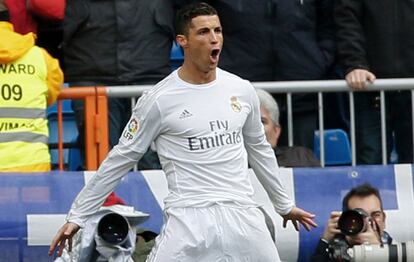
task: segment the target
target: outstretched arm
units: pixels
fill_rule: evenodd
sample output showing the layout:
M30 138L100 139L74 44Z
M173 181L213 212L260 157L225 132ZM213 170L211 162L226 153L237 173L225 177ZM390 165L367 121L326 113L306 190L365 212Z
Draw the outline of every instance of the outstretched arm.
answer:
M297 230L299 227L298 222L304 226L308 230L317 224L313 222L314 215L294 206L293 202L287 194L283 184L281 181L279 169L274 152L270 145L266 139L263 126L261 122L260 109L259 101L256 94L252 86L251 93L251 110L246 120L246 122L243 128L243 135L245 147L248 154L248 160L257 177L267 192L277 212L284 217L284 227L289 219L292 221Z
M279 170L274 153L269 144L266 142L264 137L260 139L251 137L245 137L245 145L249 155L249 162L255 172L257 177L267 192L276 210L284 219L283 225L285 228L287 221L291 220L296 230L299 230L299 224L303 225L308 231L313 227L318 226L313 220L315 215L296 207L287 194L285 189L279 177L280 175ZM256 143L252 142L257 139Z
M161 123L161 118L159 108L150 91L148 94L141 97L136 106L129 122L125 128L118 145L113 148L100 166L96 173L78 195L73 203L66 219L67 223L59 230L50 247L49 254L53 253L55 248L59 245L59 255L61 255L67 239L70 249L73 236L85 223L90 216L97 212L104 202L107 197L114 189L121 179L134 165L142 156L155 138L159 134Z
M100 208L107 197L114 189L120 180L133 166L136 162L120 153L118 148L116 146L109 154L96 173L78 195L73 204L66 218L67 222L61 227L50 245L49 254L51 256L58 246L58 256L61 256L67 241L69 245L69 250L71 250L72 244L72 237L84 224L86 222L87 218L94 214ZM138 158L143 154L133 154Z

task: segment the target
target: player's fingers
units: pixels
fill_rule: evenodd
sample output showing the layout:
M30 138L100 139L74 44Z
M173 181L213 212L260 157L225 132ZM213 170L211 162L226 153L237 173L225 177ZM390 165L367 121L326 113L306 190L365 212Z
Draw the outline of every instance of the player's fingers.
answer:
M293 225L294 225L296 231L299 231L299 227L297 221L292 219L293 220L291 220Z
M52 241L52 242L49 249L48 255L51 256L56 248L58 244L61 240L62 235L60 230L57 235L56 235Z
M311 229L311 227L308 223L301 221L300 224L302 224L303 227L308 231L312 230Z
M304 219L299 222L304 226L307 231L310 231L312 227L317 227L317 224L315 223L310 219Z
M288 219L287 221L287 219L283 219L283 228L286 228L287 224Z
M317 227L317 225L313 220L312 218L306 217L302 217L298 220L302 223L302 222L314 227Z
M315 214L309 212L299 208L297 208L295 209L296 213L295 211L295 216L298 218L304 217L313 218L315 217Z
M308 218L307 217L303 218L304 221L311 226L317 228L315 227L319 227L318 226L315 221L312 220L312 218Z
M56 246L57 245L52 242L49 249L48 254L50 257L52 255L56 247Z
M66 239L64 239L60 242L59 247L58 256L60 257L62 254L65 247Z
M71 252L72 250L72 238L69 238L68 241L68 251Z
M303 217L311 220L312 219L316 217L316 215L305 211L304 212L302 216Z

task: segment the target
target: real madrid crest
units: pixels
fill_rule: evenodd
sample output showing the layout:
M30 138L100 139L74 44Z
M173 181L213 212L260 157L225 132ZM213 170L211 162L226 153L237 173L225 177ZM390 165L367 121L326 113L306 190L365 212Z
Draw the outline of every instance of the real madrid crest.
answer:
M231 107L233 111L237 113L241 112L242 107L239 101L238 101L237 97L233 96L230 98L231 102Z

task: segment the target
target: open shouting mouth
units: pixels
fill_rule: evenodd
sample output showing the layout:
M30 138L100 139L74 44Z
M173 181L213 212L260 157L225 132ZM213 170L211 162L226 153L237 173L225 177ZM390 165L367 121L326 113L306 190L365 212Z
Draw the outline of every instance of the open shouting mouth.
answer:
M219 58L220 50L219 48L216 48L212 49L212 50L210 54L210 58L213 63L217 63Z

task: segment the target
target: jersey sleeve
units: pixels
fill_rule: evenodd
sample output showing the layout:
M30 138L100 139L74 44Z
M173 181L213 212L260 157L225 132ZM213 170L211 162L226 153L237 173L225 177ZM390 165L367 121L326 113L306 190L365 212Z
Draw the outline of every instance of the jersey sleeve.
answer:
M293 202L287 194L283 184L280 179L280 174L279 169L274 152L270 145L266 139L263 126L261 122L260 109L259 101L253 87L251 85L250 92L250 97L251 111L247 117L246 122L243 128L243 136L246 150L247 150L249 163L264 188L267 192L277 212L282 215L288 214L294 206Z
M149 93L142 96L133 110L129 121L125 127L120 138L119 143L120 146L130 148L130 150L140 153L145 153L151 144L161 132L162 126L162 116L161 111L158 105L158 102L155 97L156 94Z
M75 223L82 227L85 225L86 220L98 210L104 202L106 198L114 189L125 174L136 164L146 151L152 142L157 136L160 130L161 124L161 115L156 101L152 99L148 100L143 96L138 102L129 121L124 130L118 144L112 149L95 174L77 196L67 216L67 221Z

